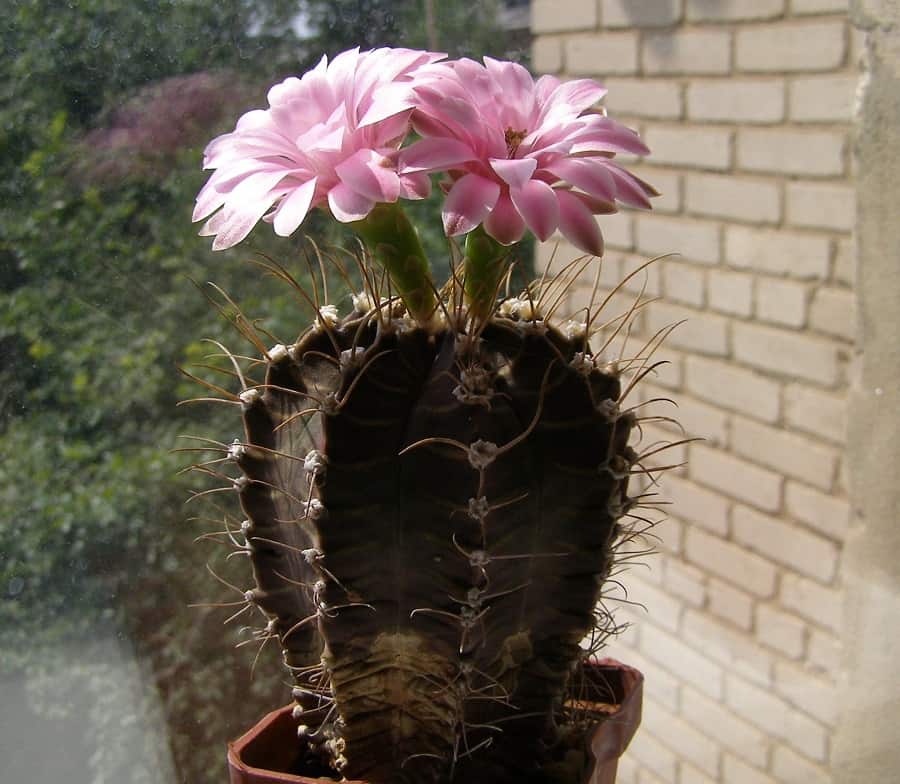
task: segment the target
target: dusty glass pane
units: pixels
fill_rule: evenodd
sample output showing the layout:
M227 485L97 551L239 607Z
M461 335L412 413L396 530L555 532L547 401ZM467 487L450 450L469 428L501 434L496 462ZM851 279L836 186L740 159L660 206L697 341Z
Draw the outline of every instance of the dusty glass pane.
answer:
M524 60L530 41L523 6L462 2L326 2L167 0L13 0L2 21L0 135L0 483L0 780L13 782L223 782L225 742L290 697L277 651L241 633L242 618L223 626L236 607L188 606L192 603L228 604L241 597L225 583L246 587L246 565L212 541L195 543L196 536L223 526L214 505L184 504L185 498L210 484L177 472L191 461L184 434L231 441L240 425L229 413L213 407L175 405L197 394L197 385L177 372L183 365L216 363L216 347L204 339L241 341L203 292L223 301L205 282L212 279L274 334L297 334L309 308L244 261L255 251L269 253L303 277L299 238L282 241L257 230L241 248L214 255L190 221L193 200L205 177L199 166L203 145L248 109L264 105L267 85L305 70L326 52L390 44ZM303 228L324 243L348 239L314 219ZM424 238L437 255L444 251L437 217Z

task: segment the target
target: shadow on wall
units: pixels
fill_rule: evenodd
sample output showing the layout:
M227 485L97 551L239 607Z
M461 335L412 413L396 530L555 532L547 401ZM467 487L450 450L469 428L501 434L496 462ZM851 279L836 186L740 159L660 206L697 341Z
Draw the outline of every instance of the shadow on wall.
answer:
M629 19L635 29L647 26L649 18L657 20L656 24L664 24L679 17L677 5L681 0L654 0L652 14L644 4L634 4L626 2L622 4L621 12ZM672 37L664 35L650 35L646 39L647 46L654 50L662 60L670 59L674 53L675 42ZM695 0L696 5L704 10L712 9L721 4L722 0Z

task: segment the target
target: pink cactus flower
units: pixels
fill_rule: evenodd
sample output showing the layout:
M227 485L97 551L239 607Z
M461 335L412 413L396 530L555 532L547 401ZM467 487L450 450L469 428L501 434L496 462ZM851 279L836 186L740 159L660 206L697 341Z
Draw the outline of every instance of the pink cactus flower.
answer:
M299 227L311 208L327 204L336 219L344 223L364 218L376 203L426 197L430 189L429 177L422 172L398 173L396 166L397 152L409 129L409 119L414 103L410 77L416 69L443 58L442 54L404 49L384 48L361 52L357 48L341 53L329 63L326 57L300 78L291 77L268 90L269 109L249 111L240 118L233 132L215 138L204 151L204 169L216 169L197 197L193 221L209 218L199 233L214 237L213 250L230 248L242 240L261 218L271 222L277 235L289 236Z
M595 81L585 79L563 82L549 75L535 81L523 66L484 57L484 65L467 59L433 64L419 70L415 82L416 108L412 116L413 127L423 138L400 153L400 169L405 175L441 171L449 173L448 193L442 213L447 236L465 234L482 223L486 232L503 245L519 241L527 226L543 242L558 229L574 245L591 254L602 255L603 241L594 214L617 212L616 203L647 209L657 191L613 161L616 152L644 155L649 152L636 133L592 109L607 91Z

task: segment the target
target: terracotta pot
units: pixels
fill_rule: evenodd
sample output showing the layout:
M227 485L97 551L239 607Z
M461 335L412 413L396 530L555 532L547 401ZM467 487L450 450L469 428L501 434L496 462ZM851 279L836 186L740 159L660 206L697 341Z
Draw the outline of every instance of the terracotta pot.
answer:
M590 663L586 670L592 693L590 700L578 704L576 708L598 716L598 725L592 730L589 745L594 761L593 768L583 784L611 784L615 782L618 760L625 751L641 720L643 674L610 658ZM298 756L298 744L295 721L292 716L293 705L289 705L268 714L249 731L228 746L228 760L230 784L322 784L333 779L319 778L311 770L305 775L295 772ZM361 781L347 781L342 784L367 784Z

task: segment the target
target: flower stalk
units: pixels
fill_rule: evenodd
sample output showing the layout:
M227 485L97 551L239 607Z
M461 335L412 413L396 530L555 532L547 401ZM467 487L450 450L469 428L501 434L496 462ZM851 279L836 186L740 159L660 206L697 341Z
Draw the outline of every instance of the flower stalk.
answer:
M504 246L488 235L482 226L478 226L466 236L464 270L465 280L464 287L466 303L471 317L480 321L486 319L492 313L500 284L507 271L510 249Z
M429 263L417 232L402 207L396 203L382 203L375 206L363 220L354 222L350 225L362 239L374 258L387 271L394 289L403 301L411 318L424 327L431 325L435 322L437 304Z

